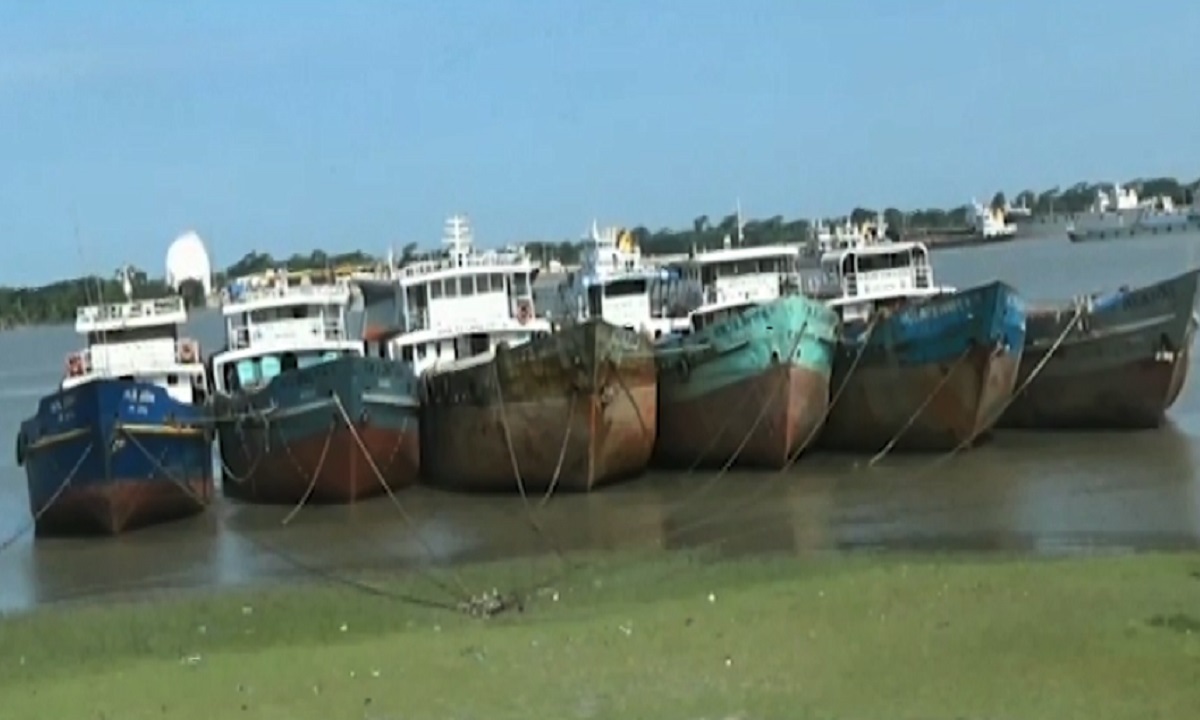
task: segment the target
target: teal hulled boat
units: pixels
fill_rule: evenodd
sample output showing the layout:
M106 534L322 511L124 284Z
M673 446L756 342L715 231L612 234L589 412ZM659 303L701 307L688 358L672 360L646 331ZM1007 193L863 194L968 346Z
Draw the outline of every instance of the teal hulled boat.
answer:
M691 327L686 334L668 337L659 343L659 421L656 459L665 464L721 464L730 461L749 466L782 467L816 436L828 409L830 376L838 329L837 314L818 301L794 293L765 303L740 302L703 307L690 314Z

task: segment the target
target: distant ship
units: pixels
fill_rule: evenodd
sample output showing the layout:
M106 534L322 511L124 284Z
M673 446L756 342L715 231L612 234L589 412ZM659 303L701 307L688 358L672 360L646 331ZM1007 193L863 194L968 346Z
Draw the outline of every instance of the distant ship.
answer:
M903 239L907 241L922 242L933 249L990 244L1012 240L1017 236L1017 226L1011 222L1005 210L983 205L973 199L970 206L971 210L964 227L941 230L924 230L906 234Z
M1171 232L1184 232L1200 229L1196 212L1176 208L1169 197L1140 198L1136 190L1115 184L1097 189L1093 203L1087 211L1076 213L1033 214L1026 206L1005 208L1006 218L1015 225L1017 238L1056 237L1067 237L1075 241L1105 239Z
M1067 224L1066 233L1070 241L1077 242L1123 238L1172 233L1186 233L1200 230L1200 220L1193 209L1176 207L1170 197L1161 196L1139 203L1130 211L1091 212Z

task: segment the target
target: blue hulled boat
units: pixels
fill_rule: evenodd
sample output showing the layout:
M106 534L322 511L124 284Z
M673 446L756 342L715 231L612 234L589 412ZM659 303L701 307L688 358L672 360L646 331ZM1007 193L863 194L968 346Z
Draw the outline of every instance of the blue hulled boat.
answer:
M222 491L228 496L252 502L275 503L345 503L399 489L416 481L419 468L418 391L411 364L388 359L382 345L377 356L366 356L366 342L349 337L346 315L351 301L351 288L343 282L322 282L320 276L280 273L236 280L224 293L223 312L227 325L227 347L211 359L214 389L212 404L222 464Z
M884 449L945 451L967 447L990 432L1012 397L1025 339L1025 303L1010 286L998 281L962 291L935 285L926 247L922 243L882 241L828 250L822 254L820 292L842 316L843 333L834 361L832 387L836 396L819 442L825 448L873 453Z
M187 311L182 297L85 306L76 312L76 330L87 337L87 349L71 354L59 389L39 400L36 414L22 422L17 441L17 460L26 470L30 507L38 533L112 533L200 513L212 499L213 460L204 404L207 382L197 342L178 338L178 328L186 321Z

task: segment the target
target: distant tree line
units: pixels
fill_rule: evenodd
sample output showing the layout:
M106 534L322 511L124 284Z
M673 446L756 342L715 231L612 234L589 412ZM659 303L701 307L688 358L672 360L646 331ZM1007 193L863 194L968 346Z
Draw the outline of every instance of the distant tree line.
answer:
M726 236L737 237L737 215L731 213L717 219L704 215L695 218L690 227L677 229L664 228L655 231L640 225L629 231L647 256L685 253L692 249L713 249L721 246ZM847 220L858 224L881 217L892 232L955 229L967 225L971 208L964 204L950 209L935 208L902 210L894 207L878 208L855 207L848 215L838 218L820 218L829 223ZM1061 215L1083 212L1091 207L1099 190L1112 187L1110 183L1093 183L1079 182L1065 189L1057 187L1044 191L1022 190L1012 197L1011 206L1027 207L1035 216ZM781 215L765 219L743 219L744 244L757 245L806 242L809 238L812 224L808 219L785 219ZM1129 181L1123 186L1136 190L1141 197L1168 196L1177 204L1189 204L1200 185L1200 179L1186 184L1172 178L1151 178ZM555 260L568 264L577 263L584 243L578 240L567 240L555 243L530 243L527 247L534 259L546 262ZM1011 205L1002 190L991 198L991 206L1000 210Z
M51 324L73 321L77 307L96 303L120 301L125 297L121 273L126 268L120 268L112 276L104 277L95 275L57 282L38 287L0 287L0 329L26 325ZM308 254L296 254L284 259L277 259L269 254L252 251L224 270L214 274L214 285L219 286L227 279L282 268L292 271L332 269L347 265L374 264L378 259L359 251L335 254L315 250ZM142 269L131 266L128 270L134 297L138 299L152 299L166 296L172 292L163 278L152 278ZM190 306L204 305L203 289L199 283L185 282L180 290Z
M117 299L123 296L119 279L91 277L62 281L36 288L0 288L0 327L60 322L71 320L78 306L96 302L96 298ZM678 229L662 228L655 231L640 225L629 230L646 255L681 254L693 249L719 248L726 236L737 237L737 214L730 213L716 219L704 214L694 219L689 227ZM376 264L382 259L357 251L337 254L318 250L278 260L268 253L250 252L215 276L214 283L223 283L225 279L282 268L292 271L325 269ZM822 219L832 223L846 219L859 223L881 217L893 231L945 230L965 226L970 208L963 205L948 209L935 208L903 210L894 207L878 208L855 207L846 217ZM1110 184L1081 182L1064 189L1057 187L1040 192L1026 188L1012 196L1010 205L1028 208L1036 216L1071 214L1087 211L1099 191ZM810 236L811 220L776 217L743 220L742 232L745 244L756 245L805 242ZM1168 196L1177 204L1189 204L1200 187L1200 179L1187 184L1172 178L1151 178L1128 181L1124 187L1135 189L1141 197ZM526 245L534 261L577 263L584 243L575 239L556 242L534 242ZM149 278L145 272L132 267L131 277L137 298L161 297L170 291L162 280ZM1006 208L1010 203L1004 192L997 192L990 201L994 208ZM201 302L199 287L186 287L185 294L193 302ZM400 260L416 255L416 244L408 244L399 255Z

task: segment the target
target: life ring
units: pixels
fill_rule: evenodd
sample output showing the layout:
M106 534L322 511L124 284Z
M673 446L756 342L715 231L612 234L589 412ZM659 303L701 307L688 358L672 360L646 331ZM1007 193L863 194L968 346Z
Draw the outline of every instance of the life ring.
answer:
M528 301L522 301L518 304L517 313L517 319L520 324L524 325L528 323L532 316L532 312L530 304Z
M73 377L77 377L84 374L84 367L82 357L77 353L68 356L67 367L69 376Z

